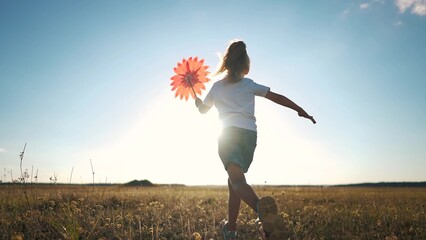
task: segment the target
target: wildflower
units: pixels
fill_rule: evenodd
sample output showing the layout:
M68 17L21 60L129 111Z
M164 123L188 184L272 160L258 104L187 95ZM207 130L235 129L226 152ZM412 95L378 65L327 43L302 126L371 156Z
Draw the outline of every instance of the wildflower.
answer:
M46 197L46 195L45 194L41 194L40 196L39 194L38 200L41 201L45 199Z
M390 236L385 237L385 240L398 240L398 237L394 235Z
M13 240L23 240L24 238L22 233L14 233L11 238Z
M193 239L196 240L202 240L203 239L200 233L196 232L195 231L192 235Z

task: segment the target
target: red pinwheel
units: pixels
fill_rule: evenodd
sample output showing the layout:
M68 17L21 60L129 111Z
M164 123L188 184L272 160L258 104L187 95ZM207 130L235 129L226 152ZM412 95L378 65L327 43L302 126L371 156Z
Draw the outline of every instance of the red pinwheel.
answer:
M172 87L172 91L176 90L175 97L180 96L180 99L188 100L190 94L195 100L197 94L201 95L202 91L200 90L205 90L205 85L203 84L211 80L206 76L210 73L207 70L208 66L203 65L204 63L204 59L198 60L198 56L194 58L190 57L187 60L183 58L182 62L178 62L176 67L174 68L175 76L171 77L172 83L170 84Z

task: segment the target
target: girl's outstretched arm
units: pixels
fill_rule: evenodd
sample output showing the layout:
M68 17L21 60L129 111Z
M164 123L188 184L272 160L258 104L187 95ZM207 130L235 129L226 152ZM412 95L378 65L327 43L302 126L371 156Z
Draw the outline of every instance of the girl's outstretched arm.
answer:
M292 101L286 97L282 95L269 91L264 97L280 105L287 107L296 111L300 117L303 117L309 119L315 124L316 122L313 117L306 113L305 110Z
M211 107L207 105L205 105L201 99L197 97L195 100L195 104L198 109L200 113L204 114L208 112L209 111Z

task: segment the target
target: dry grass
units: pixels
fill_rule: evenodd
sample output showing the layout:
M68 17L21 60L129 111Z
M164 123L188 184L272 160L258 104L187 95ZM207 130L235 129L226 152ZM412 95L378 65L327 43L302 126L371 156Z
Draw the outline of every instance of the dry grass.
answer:
M92 187L61 186L40 186L28 189L29 203L24 195L22 186L0 186L0 239L215 239L222 239L218 227L220 221L226 217L227 207L227 189L208 187L167 187L135 188L111 186L107 187L96 187L93 192ZM288 222L300 239L426 239L426 188L278 188L256 187L260 196L271 195L275 197L281 214ZM243 203L238 225L240 239L258 239L254 222L256 215Z

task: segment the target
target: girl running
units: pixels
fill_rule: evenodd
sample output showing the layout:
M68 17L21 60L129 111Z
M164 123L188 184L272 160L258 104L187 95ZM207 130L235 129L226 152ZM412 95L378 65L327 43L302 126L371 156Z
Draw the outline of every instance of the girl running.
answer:
M258 215L266 237L270 239L286 239L291 235L282 218L278 214L274 199L270 197L259 198L251 186L247 184L245 176L252 162L257 139L256 119L254 115L255 96L264 97L278 104L296 111L300 117L304 117L315 123L314 118L307 113L299 106L286 97L271 91L270 88L257 83L246 77L250 69L250 60L246 50L246 44L242 41L234 41L228 47L221 65L216 74L227 73L223 79L215 82L203 101L196 97L195 104L200 113L207 113L214 105L219 113L219 117L222 122L223 130L218 142L218 152L228 176L229 199L228 204L228 221L222 224L222 231L225 239L237 239L236 223L239 212L241 200L250 206Z

